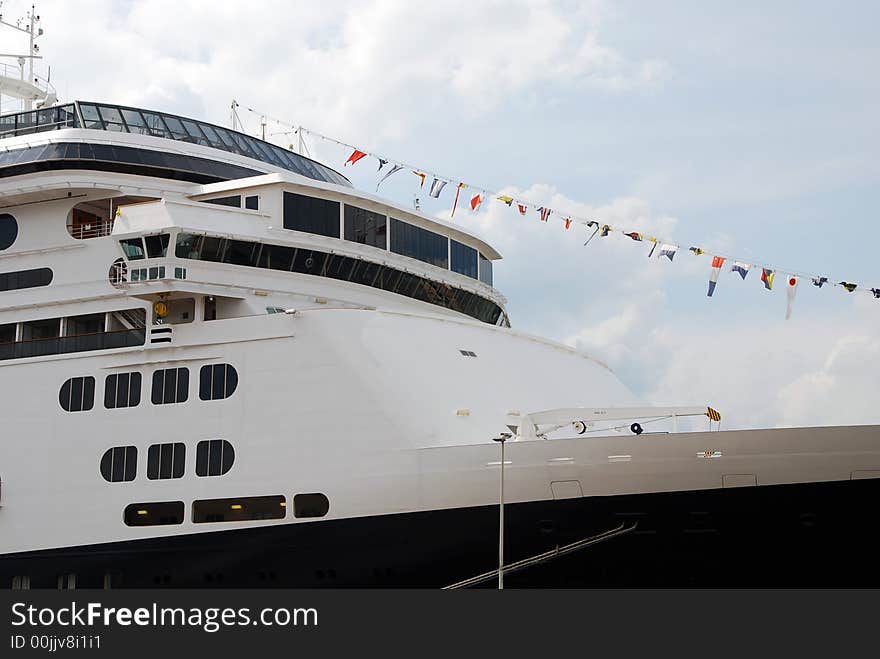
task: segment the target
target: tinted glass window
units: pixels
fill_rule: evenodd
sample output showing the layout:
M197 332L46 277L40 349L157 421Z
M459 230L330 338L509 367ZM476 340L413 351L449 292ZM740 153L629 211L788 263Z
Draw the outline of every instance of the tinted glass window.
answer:
M479 280L491 287L493 284L493 274L492 261L488 260L481 253L479 256Z
M185 402L188 398L189 372L188 368L174 368L154 371L152 381L152 391L151 400L154 405L180 403Z
M185 445L181 443L152 444L148 450L147 478L152 480L181 478L184 474L185 460Z
M123 251L129 260L136 260L145 258L145 254L141 238L134 238L132 239L126 239L120 241Z
M318 493L308 493L294 495L294 515L298 518L321 517L325 516L329 510L329 500L324 494Z
M59 393L59 401L61 406L65 411L72 412L87 411L92 409L94 404L95 379L91 376L71 378L64 382Z
M146 236L144 239L146 247L146 251L148 258L164 258L166 255L170 237L169 234L159 234L161 235Z
M490 324L502 323L509 327L500 307L492 301L470 292L390 267L360 259L313 250L228 240L221 238L180 234L177 240L176 253L178 257L212 261L232 262L229 252L233 249L239 254L248 256L249 263L253 264L255 259L257 267L335 278L377 288L454 310Z
M100 466L100 470L103 478L109 482L126 482L134 480L136 475L137 463L137 448L134 446L122 446L109 449L103 455Z
M252 210L259 210L259 196L245 196L245 208Z
M40 269L27 270L4 273L0 273L0 291L5 291L36 287L45 286L50 284L53 278L53 273L51 269L47 268L38 268Z
M200 399L206 401L224 399L232 395L237 387L238 381L238 377L236 369L232 366L228 364L216 364L203 366L200 370Z
M451 239L451 270L463 274L472 278L477 279L478 262L478 254L477 250Z
M232 196L228 196L217 198L201 200L204 203L208 203L218 205L240 208L241 206L241 195L234 195Z
M0 250L8 249L16 240L18 233L18 225L16 219L11 215L3 212L0 216Z
M219 476L227 473L233 465L235 454L232 446L227 440L205 440L197 443L196 466L196 474L201 477L212 476Z
M345 239L350 241L386 249L386 216L381 214L370 211L346 204L344 211Z
M279 495L275 496L249 497L200 500L194 501L192 507L192 519L194 523L243 521L271 519L281 519L285 517L286 509L286 500L284 496Z
M283 202L283 218L284 228L312 233L336 238L340 238L340 206L338 202L300 195L284 191Z
M137 372L128 373L114 374L107 376L105 383L105 396L104 403L106 408L110 409L130 407L135 407L139 405L141 396L141 374Z
M448 239L444 236L422 228L392 218L390 242L392 251L399 254L420 260L442 268L448 268Z
M162 502L134 503L126 506L124 513L124 523L128 526L146 526L179 524L183 523L184 511L184 504L180 501L174 502Z
M0 325L0 344L7 343L11 343L15 341L16 333L16 324L6 324L4 325Z

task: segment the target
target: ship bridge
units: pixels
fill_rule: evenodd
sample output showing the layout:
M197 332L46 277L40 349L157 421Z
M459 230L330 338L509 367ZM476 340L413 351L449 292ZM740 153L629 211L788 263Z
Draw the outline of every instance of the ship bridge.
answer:
M311 180L352 188L349 179L334 170L309 158L246 134L209 123L166 113L123 106L77 101L71 103L0 116L0 177L60 169L80 169L110 171L203 183L223 181L273 172L286 171Z

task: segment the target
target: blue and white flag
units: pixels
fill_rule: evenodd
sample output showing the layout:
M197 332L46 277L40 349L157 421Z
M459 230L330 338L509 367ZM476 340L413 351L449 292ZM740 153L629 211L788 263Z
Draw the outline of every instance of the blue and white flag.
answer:
M738 273L744 281L747 276L751 267L750 264L738 261L734 261L731 268L731 272Z
M447 181L435 178L432 183L430 190L429 195L434 198L438 198L447 183Z
M679 246L668 244L662 244L659 251L658 258L665 256L671 261L673 261L674 256Z

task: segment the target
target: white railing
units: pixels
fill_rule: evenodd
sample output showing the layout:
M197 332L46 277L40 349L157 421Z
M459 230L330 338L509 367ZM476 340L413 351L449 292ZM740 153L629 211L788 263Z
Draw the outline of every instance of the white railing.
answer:
M71 236L78 240L100 237L110 236L115 222L111 219L86 224L74 225L68 224L67 229Z

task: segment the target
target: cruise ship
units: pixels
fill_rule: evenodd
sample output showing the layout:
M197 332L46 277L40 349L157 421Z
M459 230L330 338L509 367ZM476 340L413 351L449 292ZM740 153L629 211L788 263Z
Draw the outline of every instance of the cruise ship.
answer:
M156 110L85 101L59 103L40 79L21 80L6 71L0 91L24 100L28 108L0 117L0 585L7 588L306 587L320 586L441 587L495 585L500 575L506 586L879 585L876 500L880 475L880 428L873 426L677 432L681 417L718 417L705 400L667 409L643 405L599 358L518 330L492 275L500 254L480 237L455 225L354 188L346 177L322 163L237 130Z

